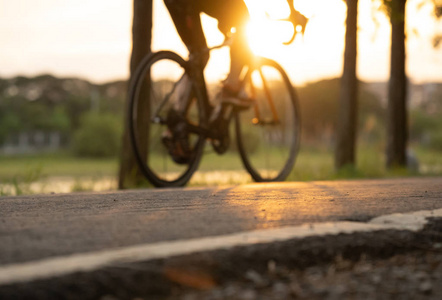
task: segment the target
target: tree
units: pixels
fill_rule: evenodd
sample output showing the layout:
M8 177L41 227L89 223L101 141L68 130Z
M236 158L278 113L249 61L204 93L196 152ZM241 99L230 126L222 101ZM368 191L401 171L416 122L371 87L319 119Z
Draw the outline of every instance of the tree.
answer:
M338 169L348 164L355 165L355 151L357 127L357 106L358 82L356 73L357 47L357 26L358 0L346 0L347 10L345 47L344 60L344 66L341 81L340 95L338 113L337 136L337 140L335 152L335 167Z
M406 38L405 33L405 16L406 0L383 0L387 6L389 14L392 31L391 36L391 48L390 77L388 91L387 128L387 136L386 163L388 168L399 166L406 166L406 150L408 138L407 111L407 105L406 101L407 93L407 81L405 69L405 63L406 55L405 42Z
M136 68L144 56L151 52L152 32L152 23L153 19L152 14L153 0L133 0L133 14L132 37L132 51L130 63L130 72L132 76ZM128 120L126 118L125 123L125 127L123 135L123 140L120 161L119 180L118 185L120 189L139 185L144 179L138 168L129 140ZM126 113L129 108L129 101L126 101ZM124 116L127 118L128 113Z
M407 105L406 101L407 97L407 79L405 70L406 54L405 41L406 43L405 24L406 17L405 14L407 0L382 0L383 3L390 20L392 30L391 37L391 49L390 76L388 92L387 127L387 135L386 164L388 168L399 166L406 166L406 150L408 139ZM427 3L432 3L434 10L434 16L439 19L442 14L442 5L436 0L422 0L418 6ZM436 35L434 41L434 46L437 47L440 36Z

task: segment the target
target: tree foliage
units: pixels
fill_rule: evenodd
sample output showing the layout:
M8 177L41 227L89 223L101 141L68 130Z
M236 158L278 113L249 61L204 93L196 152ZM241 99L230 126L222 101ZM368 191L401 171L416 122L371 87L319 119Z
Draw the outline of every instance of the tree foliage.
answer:
M337 113L339 100L340 78L335 78L311 83L298 89L300 101L303 135L306 140L328 142L323 140L327 135L334 135L336 130L337 118ZM363 82L359 82L358 95L359 102L358 109L358 131L365 137L373 138L379 135L377 131L384 127L385 109L382 105L378 96L371 93ZM375 124L369 126L370 122Z
M115 82L102 85L95 85L83 80L71 78L57 78L47 75L41 75L33 78L17 77L9 79L0 79L0 145L4 144L8 139L12 139L21 133L46 132L56 132L61 135L63 147L69 146L72 135L80 126L81 116L95 109L100 112L113 114L121 119L123 112L123 101L126 89L126 82Z

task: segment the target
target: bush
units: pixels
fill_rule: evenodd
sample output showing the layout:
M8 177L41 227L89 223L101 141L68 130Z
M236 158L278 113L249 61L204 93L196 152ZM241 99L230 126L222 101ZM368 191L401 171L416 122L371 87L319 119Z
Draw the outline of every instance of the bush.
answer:
M122 121L117 117L111 114L88 113L81 118L79 129L74 133L73 140L72 149L75 155L85 157L108 157L115 156L118 152L120 146L122 129Z
M430 146L433 150L442 151L442 132L438 131L437 132L435 131L436 132L432 132L430 136Z

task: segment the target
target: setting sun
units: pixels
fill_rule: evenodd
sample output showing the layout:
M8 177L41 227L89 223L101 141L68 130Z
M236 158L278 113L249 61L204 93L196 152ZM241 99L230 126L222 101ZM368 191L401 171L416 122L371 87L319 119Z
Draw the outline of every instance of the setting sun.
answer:
M277 21L273 21L270 19L255 19L250 21L248 25L247 31L250 46L255 54L267 56L270 55L272 56L277 49L280 48L283 43L289 41L293 33L294 29L291 23L287 22Z
M289 22L280 20L287 18L290 11L287 2L283 0L276 1L269 5L268 1L252 1L245 1L249 10L251 19L248 25L247 32L250 45L255 54L267 56L272 54L283 43L290 39L294 31L293 25Z
M336 36L344 38L345 4L337 1L321 0L294 0L294 7L309 19L304 36L298 33L292 45L283 45L290 40L295 30L299 32L301 28L294 28L290 21L283 21L289 17L290 9L285 0L272 1L272 2L261 0L246 0L251 19L248 25L248 37L250 46L255 54L275 59L290 69L297 70L290 75L297 82L307 82L312 73L316 73L321 69L329 69L330 62L342 57L343 43L337 41ZM331 72L340 73L340 64ZM309 65L307 69L300 67L306 65L307 61Z

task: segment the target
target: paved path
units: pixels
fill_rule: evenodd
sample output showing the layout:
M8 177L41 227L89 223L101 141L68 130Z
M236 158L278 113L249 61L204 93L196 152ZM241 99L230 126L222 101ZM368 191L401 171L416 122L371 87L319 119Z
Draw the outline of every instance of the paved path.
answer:
M6 265L77 253L82 253L150 243L229 234L244 231L331 221L367 221L374 217L387 214L437 209L442 208L442 178L419 178L413 179L314 182L298 183L253 184L241 186L152 190L143 190L97 193L84 193L0 198L0 265Z

